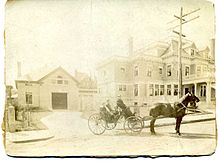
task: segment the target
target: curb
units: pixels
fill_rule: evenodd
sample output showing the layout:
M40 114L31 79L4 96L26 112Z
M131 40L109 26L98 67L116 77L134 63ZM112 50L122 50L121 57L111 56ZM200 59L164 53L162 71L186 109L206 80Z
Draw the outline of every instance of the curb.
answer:
M55 136L52 136L43 138L32 139L26 140L22 140L18 141L20 140L16 141L11 141L14 143L25 143L34 142L41 141L48 140L54 137Z
M41 130L37 131L26 131L11 133L7 133L6 135L6 139L11 142L14 143L24 143L40 141L47 140L53 138L54 136L55 135L51 134L49 130Z

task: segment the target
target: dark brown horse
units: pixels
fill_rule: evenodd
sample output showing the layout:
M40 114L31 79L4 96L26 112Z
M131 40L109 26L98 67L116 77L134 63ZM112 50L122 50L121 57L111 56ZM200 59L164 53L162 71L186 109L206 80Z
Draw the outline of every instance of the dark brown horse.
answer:
M200 101L199 98L189 92L178 101L180 102L175 102L173 106L169 103L157 103L153 105L150 109L150 116L152 116L152 119L150 123L150 129L152 134L155 134L154 125L156 120L158 116L172 117L176 118L176 127L175 129L177 134L180 135L180 126L183 116L185 116L187 105L188 107L188 103L198 102Z

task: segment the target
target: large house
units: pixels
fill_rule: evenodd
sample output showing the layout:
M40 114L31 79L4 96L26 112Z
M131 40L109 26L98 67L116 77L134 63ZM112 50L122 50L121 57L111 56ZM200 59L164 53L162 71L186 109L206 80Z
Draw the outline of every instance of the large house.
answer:
M54 69L44 67L33 72L20 77L16 81L16 85L18 96L18 104L22 106L37 107L47 110L65 109L77 111L82 111L87 110L94 107L96 94L97 93L96 82L89 77L88 75L77 72L75 73L75 77L70 74L65 70L61 67Z
M157 42L133 52L132 41L130 41L128 56L113 56L103 61L97 66L98 78L97 82L100 99L103 101L107 99L116 99L117 95L121 95L122 99L129 105L137 105L150 104L156 102L175 102L178 98L178 40L172 38L165 42ZM182 67L183 89L183 95L189 91L190 91L197 95L200 98L201 102L211 105L215 103L215 80L214 49L214 40L211 40L210 47L200 50L196 47L195 43L188 40L183 40L182 57Z

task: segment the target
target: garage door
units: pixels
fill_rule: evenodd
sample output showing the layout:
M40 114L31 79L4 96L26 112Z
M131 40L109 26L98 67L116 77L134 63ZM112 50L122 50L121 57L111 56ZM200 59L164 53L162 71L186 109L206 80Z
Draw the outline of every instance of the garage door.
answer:
M52 108L55 109L67 109L67 93L52 93Z

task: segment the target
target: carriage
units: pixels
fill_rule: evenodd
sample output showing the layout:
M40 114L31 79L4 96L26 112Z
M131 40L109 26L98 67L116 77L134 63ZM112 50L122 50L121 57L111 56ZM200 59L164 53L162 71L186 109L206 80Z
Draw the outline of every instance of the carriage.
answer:
M99 113L92 114L89 118L88 121L88 126L91 132L96 135L100 135L104 133L106 130L110 130L114 129L117 125L118 123L123 124L123 128L127 134L132 135L139 134L142 130L144 126L144 122L142 118L140 116L136 116L135 113L130 114L132 115L127 115L125 111L119 110L115 111L113 115L106 111L105 107L101 106L100 109Z
M192 108L187 107L189 103L194 103L192 104L196 105L196 103L200 101L199 98L189 92L184 96L178 100L180 101L174 103L174 106L169 103L155 103L151 108L149 112L149 116L145 116L144 118L138 116L134 113L127 113L126 110L130 111L129 108L130 107L126 107L122 110L117 111L112 115L108 113L105 109L105 107L101 107L99 113L94 114L89 117L88 121L88 125L91 132L96 135L100 135L104 133L106 129L107 130L111 130L114 129L119 122L121 122L122 118L124 118L123 127L126 133L134 135L135 134L139 134L142 130L144 127L144 122L146 118L150 118L150 128L151 134L155 134L154 126L156 119L160 118L160 116L167 117L172 117L176 119L176 125L175 129L177 134L180 135L180 125L183 117L187 114L186 111L188 110L192 110ZM192 111L195 111L194 107Z

